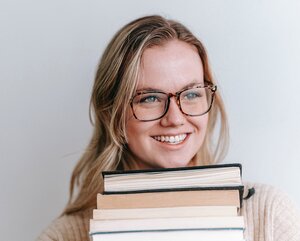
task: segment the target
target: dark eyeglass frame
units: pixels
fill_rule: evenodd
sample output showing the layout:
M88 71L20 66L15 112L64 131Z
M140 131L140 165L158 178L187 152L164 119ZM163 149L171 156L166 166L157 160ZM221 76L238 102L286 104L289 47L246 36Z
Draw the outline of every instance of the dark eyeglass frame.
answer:
M168 111L170 103L170 99L171 97L175 97L177 105L182 113L187 116L199 116L203 115L207 113L211 110L217 88L217 86L210 82L206 81L205 81L204 85L197 85L186 88L175 93L166 93L162 91L144 91L138 92L131 98L130 103L131 108L134 116L137 120L144 122L153 121L160 119L164 116L165 116ZM147 94L149 93L158 93L167 95L167 100L165 110L161 116L157 118L149 120L142 120L138 118L135 114L133 106L133 99L142 94ZM211 101L210 101L208 110L203 113L198 115L194 115L188 114L183 111L181 107L180 98L181 93L190 89L194 89L195 88L207 88L212 92Z

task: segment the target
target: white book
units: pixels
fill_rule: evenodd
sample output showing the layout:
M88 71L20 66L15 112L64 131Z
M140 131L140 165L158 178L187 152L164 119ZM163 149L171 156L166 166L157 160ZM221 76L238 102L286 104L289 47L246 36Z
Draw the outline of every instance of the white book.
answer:
M131 219L109 220L100 220L90 219L90 233L105 232L115 232L134 231L167 230L190 229L223 229L227 228L234 229L239 228L244 229L244 221L243 216L237 216L233 217L195 217L173 218L163 218L141 219Z
M92 240L95 241L184 241L240 241L244 241L243 234L243 229L226 229L224 230L187 230L169 231L139 232L112 233L100 234L100 233L92 235Z

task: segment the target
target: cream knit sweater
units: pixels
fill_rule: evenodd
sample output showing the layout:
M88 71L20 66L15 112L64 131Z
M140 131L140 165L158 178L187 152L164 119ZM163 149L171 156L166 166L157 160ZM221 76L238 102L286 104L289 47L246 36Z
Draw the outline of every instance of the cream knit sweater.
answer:
M240 213L244 216L246 225L245 234L245 239L248 241L300 241L300 214L294 203L291 202L285 194L274 188L266 185L248 183L245 186L246 193L248 188L255 187L255 194L247 200L243 201L243 207ZM88 210L72 215L66 215L54 220L46 230L38 237L37 241L86 241L90 240L88 235L89 231L89 220L92 216L92 211Z

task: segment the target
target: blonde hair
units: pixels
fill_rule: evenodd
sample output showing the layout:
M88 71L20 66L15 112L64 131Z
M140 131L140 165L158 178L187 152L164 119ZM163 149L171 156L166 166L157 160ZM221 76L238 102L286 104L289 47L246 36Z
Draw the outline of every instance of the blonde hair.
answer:
M142 55L145 49L155 46L160 46L171 40L177 39L183 41L196 47L203 64L204 75L204 79L215 84L210 68L205 48L199 40L184 26L176 21L168 20L160 16L154 15L140 18L131 22L118 31L108 45L101 58L95 78L90 104L90 114L94 124L94 131L90 142L85 152L75 167L71 178L70 187L70 198L63 214L68 214L96 206L96 194L102 191L102 186L101 171L130 168L130 152L126 147L126 114L130 104L130 100L136 89L141 60ZM211 164L222 160L227 150L228 136L228 131L226 115L223 103L220 95L217 90L215 100L212 108L209 113L209 119L207 131L203 144L194 159L194 164ZM220 125L217 141L214 145L213 140L214 131L219 117Z

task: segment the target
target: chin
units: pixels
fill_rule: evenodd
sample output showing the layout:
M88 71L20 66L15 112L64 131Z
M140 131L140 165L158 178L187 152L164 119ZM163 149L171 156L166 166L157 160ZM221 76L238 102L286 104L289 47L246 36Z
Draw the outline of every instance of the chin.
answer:
M179 160L177 161L167 161L160 164L162 164L161 167L164 168L171 168L186 167L190 165L191 161L185 161Z
M148 169L167 168L175 168L191 166L193 158L178 158L177 154L176 157L172 158L172 156L168 155L167 156L161 155L158 156L149 160L150 158L147 160L140 158L136 160L140 160L137 162L139 170L140 169Z

